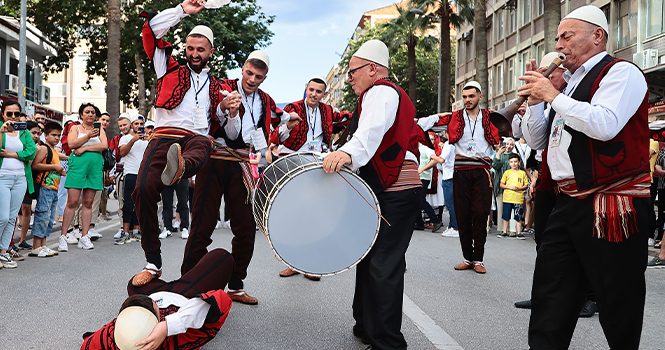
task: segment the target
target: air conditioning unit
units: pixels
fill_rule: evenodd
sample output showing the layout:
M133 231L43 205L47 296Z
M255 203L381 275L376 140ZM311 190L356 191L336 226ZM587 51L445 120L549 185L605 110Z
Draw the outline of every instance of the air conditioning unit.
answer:
M461 38L462 38L463 41L468 41L472 40L472 32L470 31L468 31L463 33Z
M7 75L8 79L7 91L12 92L18 94L19 84L19 80L18 76L10 74Z
M50 102L50 88L47 86L41 85L39 91L39 102L42 104L49 104Z
M653 67L657 65L658 65L658 50L656 49L648 49L643 51L644 59L644 69Z

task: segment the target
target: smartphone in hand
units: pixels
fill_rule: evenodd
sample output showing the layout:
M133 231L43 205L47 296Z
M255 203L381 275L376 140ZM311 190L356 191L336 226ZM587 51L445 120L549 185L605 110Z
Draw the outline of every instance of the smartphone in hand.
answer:
M19 131L28 129L27 128L27 122L14 122L12 123L11 124L11 128L15 131Z
M100 129L101 127L101 123L99 122L95 122L94 121L93 126L96 129Z

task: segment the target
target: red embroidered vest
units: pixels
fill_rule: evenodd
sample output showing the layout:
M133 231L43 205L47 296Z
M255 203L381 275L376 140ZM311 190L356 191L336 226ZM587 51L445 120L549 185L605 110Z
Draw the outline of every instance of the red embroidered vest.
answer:
M415 107L406 92L399 86L387 80L383 79L376 82L360 95L356 115L361 118L363 96L371 88L379 85L388 86L396 90L399 96L399 104L393 125L383 136L381 143L369 163L359 169L359 176L365 180L375 193L380 193L391 186L398 179L407 150L419 157L418 143L422 136L422 129L415 123Z
M440 117L438 122L434 125L439 126L448 125L449 144L456 144L463 136L465 126L465 122L463 110L458 110L449 115L445 115ZM489 117L491 110L481 109L482 120L482 124L484 131L484 137L489 144L493 146L498 145L501 141L498 129L490 122Z
M585 190L601 185L610 184L623 178L650 172L648 143L644 141L651 137L648 125L648 90L637 111L629 120L620 132L612 139L608 141L602 141L591 138L580 132L573 129L566 125L564 129L571 134L572 138L568 151L575 177L576 186L580 190ZM625 61L607 55L589 71L575 89L572 98L579 101L590 102L605 75L614 64ZM547 162L547 147L542 154L543 159L539 184L539 190L551 190L554 186ZM550 114L550 127L554 117L554 112Z
M258 92L262 105L262 112L258 120L257 125L262 127L267 142L268 142L271 131L279 126L283 112L269 95L259 88ZM230 140L224 131L222 123L218 118L211 118L211 122L210 135L216 138L223 137L229 147L236 149L241 149L248 148L242 136L242 130L238 137L234 140ZM229 92L238 91L238 79L225 79L220 81L220 87L217 91L223 90ZM240 119L245 113L244 105L241 104L239 111ZM224 98L219 92L219 101Z
M304 99L287 105L283 110L288 113L295 112L303 119L290 132L289 137L283 141L283 145L294 151L299 150L307 141L310 128ZM342 130L351 121L352 113L344 111L340 112L335 112L331 106L323 103L319 103L319 109L321 116L324 143L331 149L332 135ZM271 140L274 143L279 143L278 130L276 129Z

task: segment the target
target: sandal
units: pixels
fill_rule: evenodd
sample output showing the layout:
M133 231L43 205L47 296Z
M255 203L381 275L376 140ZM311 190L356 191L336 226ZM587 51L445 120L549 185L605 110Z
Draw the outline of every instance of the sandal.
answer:
M134 276L131 281L132 285L136 287L140 287L145 285L154 279L161 277L163 271L145 267L142 271Z

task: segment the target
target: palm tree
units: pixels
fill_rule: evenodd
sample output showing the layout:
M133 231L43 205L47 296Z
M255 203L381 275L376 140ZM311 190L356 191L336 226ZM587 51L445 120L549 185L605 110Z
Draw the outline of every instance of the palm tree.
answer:
M487 46L486 7L486 0L474 0L474 29L475 50L476 60L475 64L476 72L476 80L480 83L483 94L485 97L480 103L482 107L486 108L490 92L488 90L488 63Z
M438 98L438 111L449 111L451 108L451 68L452 61L451 52L450 29L451 25L458 29L466 22L473 23L474 12L473 11L473 0L412 0L412 5L422 8L428 13L432 13L439 19L440 25L439 67Z
M107 112L111 115L112 121L109 127L112 134L118 133L117 124L117 118L120 112L120 61L121 25L122 21L121 14L121 7L120 0L108 0L107 4L108 18L108 41L107 64L107 71L106 104Z
M554 39L557 35L558 25L561 20L561 4L560 0L544 0L544 29L545 47L544 45L545 52L549 52L554 51L555 47Z
M408 73L408 92L409 96L414 103L416 102L416 90L417 86L416 79L417 75L416 58L416 47L420 42L426 49L431 50L438 40L426 32L434 28L431 16L423 15L423 11L417 8L403 9L395 5L399 15L394 19L384 25L386 29L384 41L394 48L405 45L407 49Z

